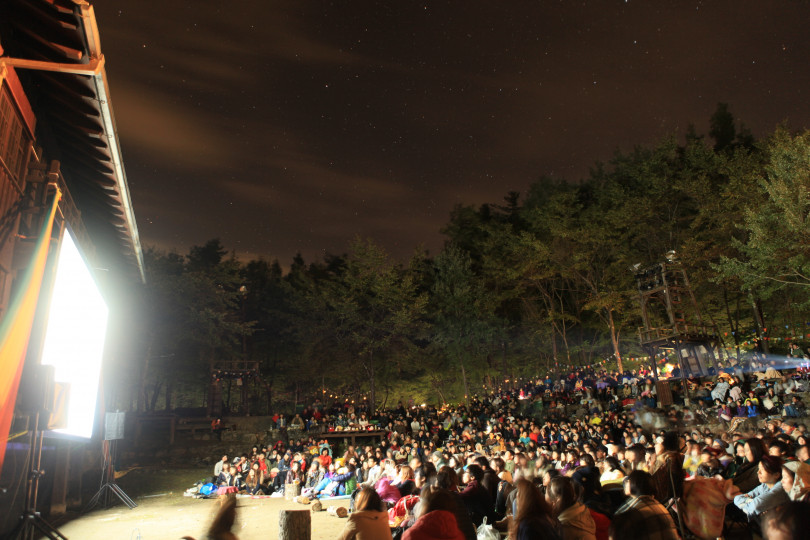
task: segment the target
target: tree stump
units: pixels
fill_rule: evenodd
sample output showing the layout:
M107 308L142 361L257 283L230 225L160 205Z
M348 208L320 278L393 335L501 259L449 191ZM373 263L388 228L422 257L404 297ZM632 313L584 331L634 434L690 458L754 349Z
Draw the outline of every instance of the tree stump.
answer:
M347 508L340 506L330 506L327 510L328 514L341 518L347 517L348 513Z
M301 494L301 486L300 482L296 482L285 484L284 492L286 500L291 501L296 497Z
M279 540L311 540L311 518L309 510L279 510Z

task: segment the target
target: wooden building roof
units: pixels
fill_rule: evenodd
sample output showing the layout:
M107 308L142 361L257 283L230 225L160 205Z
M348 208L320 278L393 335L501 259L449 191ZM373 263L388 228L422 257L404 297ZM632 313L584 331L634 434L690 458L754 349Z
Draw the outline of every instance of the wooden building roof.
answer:
M0 0L0 61L15 68L37 118L37 145L43 147L48 158L61 162L61 171L96 251L99 265L144 281L143 257L122 158L93 7L85 0Z

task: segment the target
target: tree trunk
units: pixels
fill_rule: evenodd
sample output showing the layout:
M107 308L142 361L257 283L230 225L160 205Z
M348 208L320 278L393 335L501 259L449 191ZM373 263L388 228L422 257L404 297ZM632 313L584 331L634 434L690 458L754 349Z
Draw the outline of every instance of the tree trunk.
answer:
M567 328L564 316L565 316L565 307L564 307L562 295L557 295L560 303L560 311L562 315L560 335L561 335L563 342L567 359L569 365L571 365L571 358L570 349L567 337Z
M506 357L506 342L504 341L503 340L501 350L502 348L502 370L503 378L506 379L508 375Z
M459 356L459 362L460 364L463 381L465 396L465 405L469 405L469 392L468 383L467 379L466 372L463 360Z
M617 362L618 370L621 373L623 373L623 365L620 351L619 347L618 336L616 332L615 323L612 314L612 310L606 309L608 318L609 330L610 328L611 342L612 342Z
M556 329L554 323L551 326L551 334L552 356L554 361L555 369L558 365L558 351L556 337ZM569 365L570 368L570 362Z
M155 384L154 390L149 407L148 411L154 411L156 407L157 400L162 386L162 382L158 379Z
M165 411L170 412L172 409L172 399L173 395L174 387L173 383L167 380L165 391Z
M138 397L137 412L144 412L147 405L147 397L146 382L152 351L154 340L154 336L150 341L145 357L144 363L141 370L139 384Z
M728 290L724 283L723 290L723 298L729 327L732 331L732 337L734 341L737 356L738 358L740 353L739 346L740 345L738 332L739 326L739 319L737 319L736 324L734 319L732 316L728 299ZM739 302L739 295L738 297L738 304Z
M279 510L279 540L311 540L311 516L309 510Z
M373 350L369 351L369 355L370 387L370 412L373 416L376 412L376 393L375 374L374 369Z
M441 388L442 386L439 381L434 374L433 379L434 387L439 395L440 398L443 404L447 403L447 401Z
M764 319L762 315L761 304L760 300L756 299L751 295L750 297L757 334L759 338L759 347L760 351L769 354L769 346L765 335L766 331L765 330Z

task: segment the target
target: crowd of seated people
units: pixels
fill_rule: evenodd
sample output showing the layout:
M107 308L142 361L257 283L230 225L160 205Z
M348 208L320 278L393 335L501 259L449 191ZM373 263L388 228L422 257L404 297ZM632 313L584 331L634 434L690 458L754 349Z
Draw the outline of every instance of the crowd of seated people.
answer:
M290 439L217 464L217 482L251 494L272 494L295 480L311 497L353 495L352 505L358 516L347 526L346 539L365 527L379 527L380 512L387 512L386 524L405 538L428 538L432 527L451 528L448 538L472 538L485 518L513 538L677 538L685 528L710 525L714 516L695 515L712 512L761 528L804 523L794 509L807 509L810 486L810 456L801 395L808 385L806 369L787 368L755 358L745 362L731 362L712 377L687 382L690 401L665 409L657 408L656 386L647 370L619 374L590 370L535 381L522 387L473 398L469 404L443 408L398 404L396 408L372 414L366 407L338 403L327 407L318 401L288 422L280 414L277 420ZM376 429L385 432L381 443L336 450L317 435L337 429ZM701 490L714 490L718 503L694 509L684 501ZM776 525L771 515L785 517Z

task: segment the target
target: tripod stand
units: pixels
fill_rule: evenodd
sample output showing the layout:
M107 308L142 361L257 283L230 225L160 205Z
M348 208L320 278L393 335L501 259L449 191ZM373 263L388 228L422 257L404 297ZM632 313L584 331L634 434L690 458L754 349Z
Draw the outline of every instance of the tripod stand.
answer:
M86 507L85 512L89 511L99 504L105 509L109 507L112 499L111 495L114 495L129 508L133 509L138 506L115 482L114 463L115 447L116 441L104 440L102 444L104 460L102 478L102 485L96 493L91 499Z
M36 412L28 417L29 426L29 467L25 498L25 509L19 523L7 538L23 540L33 540L36 532L52 540L68 540L59 531L45 520L36 509L36 504L38 492L39 480L44 473L40 468L44 432L39 429L40 413Z

